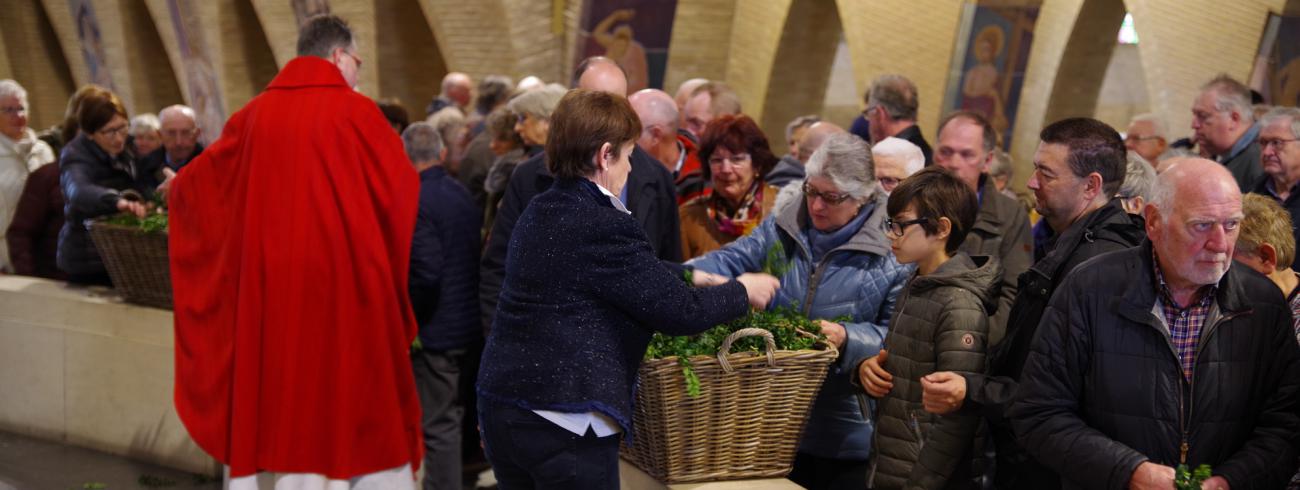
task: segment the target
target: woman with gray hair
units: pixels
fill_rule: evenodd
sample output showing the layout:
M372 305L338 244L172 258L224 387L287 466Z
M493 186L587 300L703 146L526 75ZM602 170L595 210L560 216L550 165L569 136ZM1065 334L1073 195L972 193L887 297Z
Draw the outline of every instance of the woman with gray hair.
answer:
M510 111L517 115L517 121L514 128L524 141L527 155L531 156L542 151L547 141L547 136L550 126L550 117L567 91L564 87L557 84L550 84L543 87L523 92L510 100L507 105Z
M859 363L879 353L897 295L912 269L896 262L884 230L887 202L875 179L873 158L866 142L850 134L831 136L811 157L807 165L807 178L802 184L803 198L780 204L753 232L686 264L695 269L694 277L717 283L760 268L774 256L785 265L780 288L768 308L788 308L817 321L828 338L841 352L816 400L789 479L809 489L864 488L873 430L869 407L850 382Z
M141 114L131 118L129 127L130 145L136 158L143 159L162 146L160 131L161 125L158 115L150 114Z

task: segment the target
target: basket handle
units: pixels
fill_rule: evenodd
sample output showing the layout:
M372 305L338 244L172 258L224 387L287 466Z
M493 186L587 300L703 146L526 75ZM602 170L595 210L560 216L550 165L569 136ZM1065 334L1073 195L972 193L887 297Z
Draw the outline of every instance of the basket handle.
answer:
M775 360L774 351L776 350L775 341L773 335L770 331L759 328L743 328L734 332L724 339L717 355L717 359L724 372L730 373L734 371L727 358L733 343L740 338L755 336L763 336L765 340L767 361L770 367L775 367Z

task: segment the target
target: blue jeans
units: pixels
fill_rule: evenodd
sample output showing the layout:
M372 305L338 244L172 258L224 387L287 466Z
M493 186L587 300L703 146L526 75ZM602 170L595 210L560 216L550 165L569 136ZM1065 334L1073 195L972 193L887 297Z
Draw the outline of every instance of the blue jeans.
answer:
M619 489L618 454L620 436L596 437L591 429L582 437L568 431L530 411L507 405L489 402L480 397L478 407L481 433L485 451L501 490L530 489Z

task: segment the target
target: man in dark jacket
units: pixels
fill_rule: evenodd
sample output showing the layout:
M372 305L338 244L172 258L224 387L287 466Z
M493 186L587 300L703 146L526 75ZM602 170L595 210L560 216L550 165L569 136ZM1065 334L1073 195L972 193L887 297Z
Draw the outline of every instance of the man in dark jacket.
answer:
M680 224L672 175L666 168L638 146L631 155L631 172L621 198L641 226L659 258L674 262L681 262ZM480 274L480 309L485 329L490 327L501 287L506 256L512 232L519 217L533 197L550 188L555 179L546 168L545 153L539 153L517 167L511 178L499 207L482 259ZM578 73L579 88L600 90L624 95L626 88L626 79L622 77L620 69L607 59L599 58L584 63L587 72ZM615 86L620 78L624 87L620 90Z
M1195 143L1230 171L1242 192L1248 192L1264 175L1260 162L1261 149L1256 140L1261 129L1255 124L1250 88L1226 75L1220 75L1206 84L1192 106L1192 126Z
M926 167L934 162L931 146L926 141L916 123L916 118L918 107L918 92L914 83L904 76L895 74L886 74L875 79L866 95L866 108L862 113L869 123L868 129L871 144L878 143L888 137L896 137L911 142L921 149Z
M1059 474L1068 488L1172 488L1176 465L1211 465L1213 476L1203 488L1281 488L1294 472L1300 423L1300 353L1292 334L1290 309L1275 285L1232 259L1242 213L1241 194L1232 175L1221 164L1203 159L1183 159L1161 174L1151 203L1145 211L1148 242L1141 247L1105 254L1079 266L1053 296L1027 358L1022 381L1008 415L1023 447L1034 457Z
M961 246L961 251L973 256L985 255L998 257L1004 269L998 308L990 321L989 345L996 346L1004 336L1009 310L1017 290L1016 278L1032 264L1032 246L1028 212L1019 202L1000 193L988 173L997 145L997 135L989 121L980 114L967 111L957 111L946 116L941 120L934 163L952 172L965 181L977 194L980 206L975 226Z
M989 352L989 370L983 374L934 373L923 383L925 408L933 413L946 414L960 409L961 413L982 415L989 423L991 437L996 446L995 485L1003 489L1045 489L1059 486L1055 474L1028 457L1017 444L1005 412L1020 379L1025 357L1051 293L1077 265L1100 254L1137 245L1143 237L1140 224L1131 219L1118 202L1110 199L1122 184L1126 166L1124 143L1112 128L1092 119L1068 119L1050 125L1040 133L1041 142L1035 157L1035 170L1027 184L1035 193L1039 212L1057 233L1048 240L1045 255L1018 278L1019 288L1010 310L1006 338ZM861 371L864 382L871 382L875 366L870 359Z
M419 122L408 127L402 135L405 150L420 176L420 199L411 252L409 290L419 330L419 345L412 353L412 362L423 414L422 421L425 448L423 489L461 489L461 429L465 408L458 384L468 348L480 339L477 295L478 271L476 263L480 249L481 215L468 190L444 170L445 148L436 129L427 123Z

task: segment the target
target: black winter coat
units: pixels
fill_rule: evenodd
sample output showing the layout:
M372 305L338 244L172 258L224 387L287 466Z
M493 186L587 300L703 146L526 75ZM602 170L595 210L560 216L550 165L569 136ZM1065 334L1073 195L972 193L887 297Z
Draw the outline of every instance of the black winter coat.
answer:
M1207 464L1234 489L1281 489L1294 472L1300 433L1300 352L1293 335L1290 309L1274 283L1236 262L1218 283L1214 306L1201 331L1192 379L1186 381L1163 317L1157 308L1152 249L1149 243L1137 248L1105 254L1080 265L1059 288L1043 317L1009 415L1021 443L1032 456L1059 473L1066 488L1126 489L1134 469L1145 460L1166 466Z
M422 171L418 212L411 250L409 290L423 348L432 352L464 348L480 339L482 331L479 318L477 258L480 251L481 216L468 190L442 168L435 166Z
M1018 290L1008 318L1006 337L990 350L988 374L965 375L967 389L961 412L981 414L988 422L990 435L996 446L997 457L995 478L996 488L1038 490L1060 487L1056 475L1025 454L1018 444L1005 414L1020 379L1026 357L1043 313L1054 291L1076 266L1098 255L1137 246L1145 237L1141 218L1127 215L1118 201L1113 200L1074 223L1049 243L1046 255L1018 277Z
M105 273L105 268L84 224L85 220L118 213L116 205L122 191L133 190L148 198L159 183L154 173L138 170L139 164L124 150L116 159L112 158L92 140L84 134L79 134L63 148L59 164L61 171L60 182L65 199L65 222L59 234L57 263L60 269L69 274L84 275Z
M506 254L514 227L530 201L537 195L549 189L555 180L546 167L546 154L542 152L531 157L516 168L510 179L488 235L480 270L480 309L485 329L491 325L504 275ZM631 169L626 186L628 208L645 233L658 258L673 262L682 262L679 217L673 178L664 166L639 147L635 147L631 157Z

